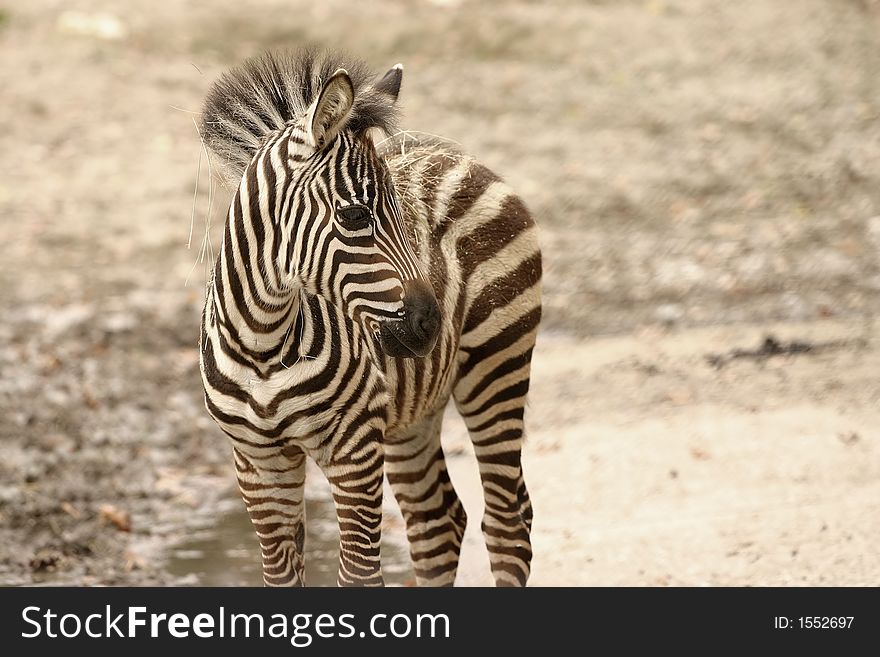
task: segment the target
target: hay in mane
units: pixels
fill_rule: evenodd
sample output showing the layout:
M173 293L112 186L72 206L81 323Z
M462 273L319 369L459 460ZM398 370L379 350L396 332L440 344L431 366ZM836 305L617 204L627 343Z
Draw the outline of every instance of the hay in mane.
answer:
M206 98L202 114L201 135L208 147L225 161L230 175L239 178L267 135L302 117L319 93L324 83L339 67L347 70L355 91L354 107L344 128L359 133L371 128L378 128L390 135L396 131L397 114L390 98L371 87L376 77L362 61L338 52L303 49L298 51L270 52L247 60L225 73L213 85Z

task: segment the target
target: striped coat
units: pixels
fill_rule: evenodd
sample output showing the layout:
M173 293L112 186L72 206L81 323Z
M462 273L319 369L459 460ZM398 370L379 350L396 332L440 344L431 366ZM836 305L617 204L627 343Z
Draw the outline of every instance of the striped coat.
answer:
M402 78L399 65L375 80L363 66L335 55L302 52L254 59L220 79L205 102L203 137L240 178L206 300L200 347L206 404L212 416L230 437L241 491L262 547L264 578L267 584L303 584L305 457L312 457L330 481L340 526L340 584L382 584L379 550L383 474L387 476L404 515L416 577L421 585L453 583L467 517L448 477L439 436L443 410L451 397L469 428L480 470L486 503L482 526L497 583L523 586L529 575L532 512L520 461L530 361L540 317L541 258L534 223L520 199L492 172L439 139L419 140L396 130L394 105Z

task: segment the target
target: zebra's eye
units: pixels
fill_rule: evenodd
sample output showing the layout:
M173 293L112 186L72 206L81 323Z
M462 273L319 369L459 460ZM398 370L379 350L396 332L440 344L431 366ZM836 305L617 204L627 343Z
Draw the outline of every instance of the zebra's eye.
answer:
M346 206L336 208L337 215L343 225L347 228L356 230L364 228L370 221L372 215L370 211L366 206L358 204L353 204Z

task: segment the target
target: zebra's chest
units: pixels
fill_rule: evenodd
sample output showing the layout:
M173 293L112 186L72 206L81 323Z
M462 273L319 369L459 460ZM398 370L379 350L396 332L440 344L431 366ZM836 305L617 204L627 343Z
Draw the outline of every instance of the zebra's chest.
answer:
M293 440L313 441L322 439L333 428L334 420L342 413L333 396L318 395L302 385L312 378L305 372L274 374L266 378L259 377L254 372L240 366L229 364L226 374L229 382L235 385L235 390L226 390L227 394L219 394L210 381L206 381L206 393L209 403L209 410L222 429L232 437L249 443L262 445L287 443Z
M357 358L351 350L338 348L317 351L315 355L289 364L259 365L242 360L240 354L228 348L219 333L208 331L202 350L202 372L208 410L218 424L233 440L238 448L247 451L286 446L294 444L311 451L325 448L349 426L357 425L357 418L385 407L388 397L381 372L362 350Z
M219 425L242 450L259 450L296 444L308 450L320 450L345 437L346 431L362 425L365 417L388 433L402 433L442 407L449 395L449 372L455 344L450 335L443 334L433 354L426 359L393 359L384 356L335 310L319 299L310 299L305 326L293 333L282 361L256 362L247 358L227 328L206 314L203 336L202 371L208 410ZM301 348L294 343L295 339L303 342Z
M430 356L420 359L385 359L384 368L386 373L385 381L388 391L387 414L387 433L394 436L404 435L427 418L443 411L449 398L454 380L456 350L457 344L452 335L443 334L434 351Z

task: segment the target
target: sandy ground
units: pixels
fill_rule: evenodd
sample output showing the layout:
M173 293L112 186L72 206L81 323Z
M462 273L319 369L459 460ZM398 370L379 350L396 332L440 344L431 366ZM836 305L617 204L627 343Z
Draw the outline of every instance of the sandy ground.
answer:
M880 308L880 99L880 6L869 0L783 2L700 0L500 2L486 6L464 0L344 2L168 3L40 0L0 6L0 90L0 308L0 583L185 584L215 581L190 544L193 536L223 537L223 519L236 510L227 443L203 412L195 346L205 270L198 247L218 241L229 190L210 185L192 118L211 82L227 65L263 49L311 42L345 46L381 69L403 60L405 127L452 137L503 175L523 196L540 222L546 263L544 328L536 355L525 466L536 509L533 584L880 584L880 492L878 338L872 319ZM478 527L479 491L462 426L450 417L446 433L453 476ZM210 571L232 573L227 583L253 582L252 538L240 527L211 559ZM476 535L469 532L460 583L486 583L487 566ZM732 357L736 350L757 350L767 335L792 353ZM402 530L390 507L385 533L399 552Z
M876 329L822 321L811 325L741 326L607 338L581 343L563 337L545 336L537 353L531 409L531 433L524 464L536 508L533 583L549 585L876 585L880 580L880 562L874 547L880 508L880 450L876 432L880 422L878 364ZM733 360L717 368L708 359L730 352L731 346L759 347L769 331L784 343L795 340L816 345L814 354ZM465 493L473 517L479 517L479 492L471 463L456 457L451 475ZM471 536L472 559L463 581L485 582L477 536ZM465 445L466 434L450 432L453 444Z

